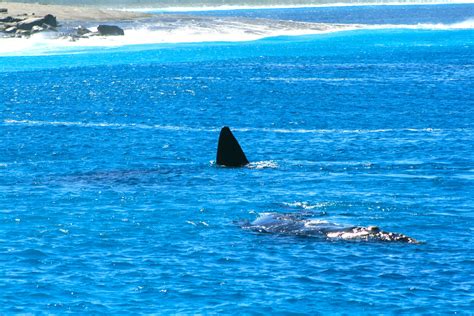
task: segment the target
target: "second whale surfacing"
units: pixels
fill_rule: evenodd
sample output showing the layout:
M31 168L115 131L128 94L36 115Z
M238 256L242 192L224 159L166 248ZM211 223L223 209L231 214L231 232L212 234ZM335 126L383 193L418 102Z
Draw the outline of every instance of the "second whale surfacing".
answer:
M291 214L269 213L262 213L253 221L243 221L239 223L240 227L244 229L260 233L264 233L306 237L318 237L330 240L376 241L385 242L420 243L420 242L408 236L402 234L383 231L375 226L370 226L366 227L360 226L346 226L312 218L306 214Z
M253 221L242 221L238 223L241 228L260 233L270 233L284 235L311 237L318 237L333 240L381 241L388 242L419 243L418 241L408 236L402 234L383 231L375 226L347 226L314 219L307 213L292 213L288 214L272 213L261 213L258 218ZM221 166L234 167L241 167L250 164L240 145L232 133L229 127L225 126L221 130L219 138L216 159L216 164Z

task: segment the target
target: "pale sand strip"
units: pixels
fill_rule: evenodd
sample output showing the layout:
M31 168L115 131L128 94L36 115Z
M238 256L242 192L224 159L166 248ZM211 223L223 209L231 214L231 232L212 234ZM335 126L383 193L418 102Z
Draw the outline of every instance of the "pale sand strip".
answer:
M77 6L57 5L48 5L27 3L5 2L0 1L0 8L4 8L8 9L8 14L0 14L0 17L5 16L14 16L27 13L26 14L30 15L34 13L37 16L43 16L47 14L51 14L57 17L58 21L109 21L132 20L150 18L150 14L135 12L131 12L115 10L102 9L84 6L84 7Z

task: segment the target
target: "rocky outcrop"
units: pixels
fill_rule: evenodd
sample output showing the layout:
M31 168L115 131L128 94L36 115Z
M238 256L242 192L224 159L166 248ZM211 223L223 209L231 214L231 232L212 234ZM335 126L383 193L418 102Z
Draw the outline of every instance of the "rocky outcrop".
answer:
M14 18L10 16L8 16L4 18L0 18L0 23L15 23L20 21L23 19L18 18Z
M123 36L124 34L124 30L117 26L111 25L99 25L97 28L99 34L105 36Z
M20 15L15 17L9 16L0 18L0 31L8 36L23 37L27 37L32 34L48 30L52 30L55 31L58 25L56 17L48 13L45 17L37 17L25 15Z
M57 22L56 17L55 17L50 14L49 14L41 18L29 18L18 22L17 24L17 28L23 30L30 30L35 26L41 26L46 25L52 27L57 27Z
M76 28L76 35L80 36L84 36L84 35L92 33L92 31L84 27L80 26Z
M0 12L0 37L28 37L33 34L46 31L56 31L56 28L59 27L56 17L50 14L40 17L35 16L34 13L30 15L25 14L14 16L6 16L5 12ZM99 25L96 32L82 26L79 26L72 31L69 30L65 33L58 33L58 36L70 39L70 40L75 41L83 38L87 38L97 36L124 36L124 30L116 25Z

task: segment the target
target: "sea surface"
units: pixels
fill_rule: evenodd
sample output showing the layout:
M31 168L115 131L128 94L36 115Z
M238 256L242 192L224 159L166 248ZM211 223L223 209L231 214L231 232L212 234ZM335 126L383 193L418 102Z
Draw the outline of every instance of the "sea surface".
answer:
M474 314L474 32L472 26L473 5L430 6L432 20L425 7L408 6L388 7L333 8L325 22L315 17L327 8L284 9L235 11L220 11L215 15L250 18L283 19L308 22L363 23L365 18L347 19L347 12L384 17L406 12L407 19L389 23L414 26L369 28L295 36L264 37L255 41L163 43L141 45L89 46L52 50L43 46L33 54L22 52L0 56L0 314L172 314ZM253 220L265 212L307 214L316 219L345 225L378 226L383 230L402 233L422 242L418 244L353 240L329 240L325 238L257 233L239 228L239 221ZM220 127L229 125L252 164L243 168L224 168L214 164ZM374 18L366 24L387 24ZM415 27L424 22L434 26Z

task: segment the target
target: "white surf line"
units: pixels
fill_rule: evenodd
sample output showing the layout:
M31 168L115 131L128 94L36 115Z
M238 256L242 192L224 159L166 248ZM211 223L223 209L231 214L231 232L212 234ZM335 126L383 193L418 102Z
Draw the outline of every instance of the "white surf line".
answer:
M294 22L288 26L287 22L278 24L246 23L234 20L214 21L206 20L204 25L191 21L187 24L179 25L171 25L172 29L162 29L156 30L152 28L160 25L149 24L138 28L125 28L125 36L104 38L100 37L83 38L72 42L65 38L55 38L45 37L38 33L28 38L0 38L0 56L32 56L66 54L77 54L100 47L117 47L137 45L178 44L216 42L247 42L280 36L295 36L319 34L341 31L346 31L361 28L357 25L340 25L305 23Z
M361 25L361 30L368 29L378 30L391 29L404 29L427 30L437 30L444 31L453 30L474 29L474 17L466 20L458 22L448 24L442 23L429 23L407 24L391 24L369 25Z
M220 130L220 127L195 128L186 126L164 125L158 125L136 124L96 122L51 121L27 120L21 120L5 119L3 125L41 126L75 127L80 128L103 128L126 129L147 129L171 131L207 132L216 132ZM358 134L381 133L397 133L401 132L416 133L429 133L452 132L472 132L473 129L467 128L442 129L424 128L410 128L388 129L306 129L262 128L237 128L231 130L242 132L259 132L289 134L331 134L335 133L344 134Z
M126 35L122 37L102 38L86 38L73 42L63 38L55 38L45 37L40 34L34 35L30 39L18 38L12 38L0 39L0 56L4 57L73 54L84 53L98 47L118 47L138 45L147 45L189 43L222 42L246 42L281 36L303 36L362 30L408 29L441 31L452 30L474 29L474 18L459 22L450 24L391 24L368 25L356 24L337 24L294 22L288 24L284 21L279 21L277 25L269 23L247 23L232 20L206 21L210 24L200 25L179 25L174 28L165 30L154 30L147 27L126 29Z
M348 3L340 2L336 3L316 4L309 3L305 4L285 5L284 4L278 5L232 5L210 6L176 6L170 7L122 8L121 11L144 12L161 12L165 13L170 12L195 12L218 11L258 10L287 9L318 8L333 7L349 7L372 6L409 6L432 5L444 5L467 4L474 4L474 0L434 0L432 1L413 1L409 2L395 1L378 2L364 1Z

